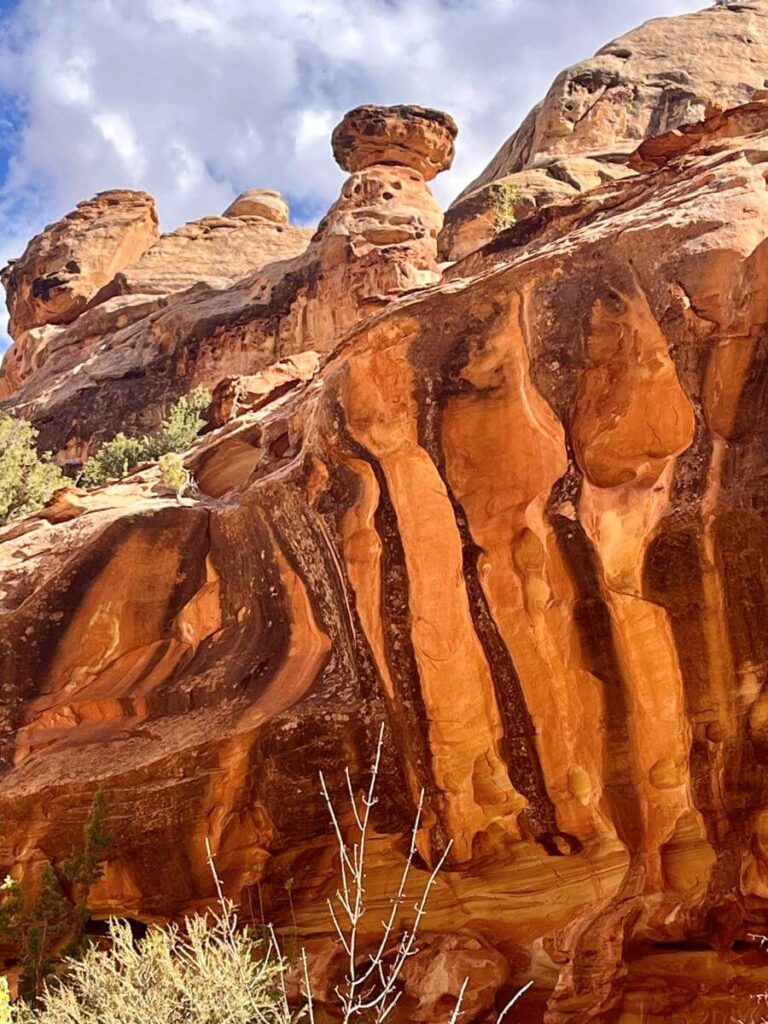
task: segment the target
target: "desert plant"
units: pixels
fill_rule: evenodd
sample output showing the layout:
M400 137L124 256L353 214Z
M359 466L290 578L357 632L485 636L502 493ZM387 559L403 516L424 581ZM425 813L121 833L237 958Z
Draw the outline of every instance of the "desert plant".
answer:
M0 887L0 933L18 948L18 958L21 969L20 990L25 996L34 997L41 991L45 979L52 971L62 946L66 943L65 953L72 956L82 953L85 929L90 917L87 902L91 886L104 874L101 864L111 839L104 826L105 805L103 792L99 790L94 797L83 831L83 845L76 846L63 864L60 876L49 862L45 864L36 896L29 906L25 905L23 890L19 882L7 877Z
M6 978L0 975L0 1024L13 1024L13 1014L11 1005L9 985Z
M348 1024L352 1021L383 1023L393 1011L402 994L400 976L407 959L418 951L416 945L418 931L426 912L429 894L450 852L451 842L447 844L422 886L420 895L413 906L411 925L400 932L399 919L403 910L408 882L417 851L417 839L423 815L424 791L420 793L410 838L410 846L395 893L389 899L390 911L380 923L380 935L372 950L365 953L360 946L362 922L369 909L366 902L366 856L371 827L371 811L376 803L376 793L384 740L384 725L380 730L367 790L358 796L355 791L349 770L345 768L345 778L352 818L353 842L347 841L324 776L320 772L320 788L329 811L339 853L341 886L327 902L332 924L345 955L346 969L343 983L335 988L341 1022ZM313 1024L312 997L306 955L302 952L304 983L310 1015ZM450 1024L456 1024L460 1017L463 998L467 983L465 978L450 1019ZM529 987L531 982L518 991L500 1014L500 1022Z
M187 483L187 475L181 455L175 452L168 452L160 457L158 464L159 466L162 484L169 489L179 493L183 490Z
M71 909L70 913L71 929L68 951L72 956L80 952L85 931L90 915L87 905L90 889L104 875L103 864L113 837L105 825L106 803L103 789L99 788L94 795L88 816L83 829L83 840L81 845L75 847L62 865L62 873Z
M210 392L198 387L187 396L180 398L171 408L161 425L159 432L155 436L129 437L122 433L103 443L84 465L79 481L86 487L97 487L112 479L120 479L139 464L161 458L165 454L183 452L191 445L204 423L199 413L210 403Z
M149 439L155 457L172 452L180 453L190 447L205 422L199 414L211 403L211 393L203 388L196 388L190 394L179 399L172 407L168 415L163 421L159 434L154 438Z
M503 231L515 225L516 219L514 209L517 189L513 182L506 181L494 182L490 187L496 230Z
M95 454L86 461L78 482L87 487L99 486L111 479L120 479L140 463L151 460L152 456L146 437L130 437L120 431L115 437L103 443Z
M40 454L36 447L38 432L28 421L3 415L0 418L0 524L31 514L43 506L57 489L67 482L61 470L52 460L49 452Z
M237 930L233 907L225 901L221 913L210 918L196 916L187 920L184 926L151 927L143 937L135 940L128 922L110 921L108 948L90 947L81 959L67 962L65 980L45 989L38 1007L18 1006L14 1024L201 1024L288 1024L294 1017L287 1011L280 990L282 963L268 950L264 956L254 958L254 943L245 931Z
M305 1015L314 1024L314 1006L306 951L299 954L306 1004L294 1011L289 1004L286 983L287 962L280 953L274 930L267 925L264 942L255 941L251 932L239 929L234 905L225 898L210 846L206 841L208 860L215 884L220 910L207 918L194 916L184 926L152 927L145 936L135 941L129 923L111 921L107 948L89 947L80 960L66 961L64 978L46 986L37 1006L20 1004L4 1024L183 1024L293 1024ZM382 726L365 793L356 794L348 768L344 773L351 808L353 841L347 839L323 773L320 777L321 790L328 808L340 856L340 887L328 901L330 918L345 957L345 978L335 990L336 1005L329 1008L334 1018L346 1023L384 1024L402 996L400 976L407 959L417 952L416 941L430 892L451 848L449 843L426 878L419 897L410 909L410 925L401 931L409 879L416 855L416 841L423 815L424 793L420 797L411 833L410 848L396 889L372 950L362 946L362 924L366 913L366 859L384 739ZM84 852L72 861L80 865L73 877L89 879L94 871L94 849L85 844ZM465 978L448 1024L458 1024L467 983ZM528 983L510 1000L498 1018L500 1023L532 983Z

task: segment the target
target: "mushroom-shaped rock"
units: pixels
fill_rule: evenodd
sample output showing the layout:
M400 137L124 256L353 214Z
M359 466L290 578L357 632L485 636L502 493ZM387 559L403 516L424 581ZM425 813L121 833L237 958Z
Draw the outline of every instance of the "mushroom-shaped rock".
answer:
M287 224L289 220L289 209L288 205L279 192L265 189L252 189L243 192L230 204L224 212L224 217L236 217L257 216L276 223Z
M365 104L348 112L334 130L332 140L334 157L344 170L355 172L377 164L392 164L406 166L418 171L428 180L450 167L454 156L454 141L458 128L450 116L438 110L409 105L385 107Z

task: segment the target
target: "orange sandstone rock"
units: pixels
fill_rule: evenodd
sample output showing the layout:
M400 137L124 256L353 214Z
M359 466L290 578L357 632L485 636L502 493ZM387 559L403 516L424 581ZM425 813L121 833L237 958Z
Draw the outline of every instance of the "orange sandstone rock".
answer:
M161 488L156 466L90 494L60 495L47 513L0 532L0 653L4 657L0 863L32 876L42 857L63 858L76 838L95 788L103 784L117 838L91 905L96 916L117 912L144 920L176 917L213 899L204 841L210 842L227 892L245 908L256 907L312 936L313 970L334 962L323 896L336 886L333 837L316 779L321 768L341 804L345 763L361 783L381 721L388 724L367 887L372 910L361 941L372 941L399 869L418 793L426 793L414 887L451 840L448 864L434 890L427 927L439 936L409 968L404 1014L437 1022L466 972L474 979L467 1006L479 1020L532 977L527 1006L550 1024L697 1019L719 1022L768 985L768 961L752 937L768 930L765 721L766 488L761 339L768 312L766 293L768 102L755 101L652 171L603 186L513 230L460 263L441 284L403 296L352 326L322 364L309 355L221 386L211 429L185 459L196 485L178 499ZM353 190L332 216L358 217ZM369 168L376 189L386 168Z
M332 141L334 157L345 170L357 172L378 164L388 164L408 167L421 173L427 181L452 165L457 127L452 118L441 111L415 106L378 107L369 105L359 107L347 113L341 123L333 130Z
M287 224L289 219L289 206L278 192L262 189L254 189L242 192L224 212L223 217L244 217L257 216L279 224Z
M112 434L115 421L128 432L145 432L158 424L172 400L200 384L212 389L225 377L252 375L283 358L306 351L328 352L354 324L409 292L438 282L437 241L443 217L420 169L427 140L434 160L429 175L447 165L452 151L451 118L419 108L368 108L364 108L377 126L379 161L354 172L343 185L340 196L314 233L253 214L206 218L164 236L134 264L117 274L75 323L65 328L48 327L14 345L5 357L0 389L8 410L41 423L41 443L66 463L80 462L94 443ZM403 162L389 163L388 137Z
M137 260L157 240L157 216L153 199L145 193L120 190L99 194L90 200L79 204L76 210L57 223L48 227L31 241L20 258L12 262L1 272L10 314L9 331L14 338L29 329L49 324L64 324L75 320L95 294L119 271Z
M768 5L762 0L713 4L709 9L677 17L656 18L603 46L594 57L579 62L558 75L543 100L537 104L477 178L467 186L448 211L440 245L442 260L457 260L491 239L508 224L495 222L495 182L516 194L510 206L518 220L528 215L530 204L539 207L560 199L565 188L581 192L634 171L629 156L645 138L661 136L702 119L709 111L744 104L768 82Z

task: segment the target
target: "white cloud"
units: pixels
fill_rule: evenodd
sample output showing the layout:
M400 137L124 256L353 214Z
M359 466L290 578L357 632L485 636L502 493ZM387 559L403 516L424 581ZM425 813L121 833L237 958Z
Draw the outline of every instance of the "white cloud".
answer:
M16 15L7 19L0 41L0 89L24 104L25 120L0 197L0 259L19 254L24 239L98 190L119 187L144 188L156 197L164 230L190 219L221 211L238 191L250 187L276 188L290 197L299 215L318 217L336 196L342 177L330 154L329 132L344 111L358 104L412 102L444 109L455 117L460 127L455 168L434 184L438 198L447 203L486 163L563 66L590 54L612 37L651 16L697 9L699 0L501 0L66 0L20 0Z

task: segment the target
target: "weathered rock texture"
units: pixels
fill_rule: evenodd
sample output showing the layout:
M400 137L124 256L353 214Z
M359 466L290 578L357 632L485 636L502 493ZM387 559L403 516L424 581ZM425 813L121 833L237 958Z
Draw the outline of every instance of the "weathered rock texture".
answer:
M20 259L11 262L1 273L10 315L9 331L15 337L27 329L50 324L64 324L73 321L82 313L90 299L120 270L136 261L157 239L157 216L153 199L146 193L120 190L98 194L89 201L80 203L74 211L33 239Z
M768 81L768 5L765 0L746 0L717 5L708 10L679 17L655 19L604 46L596 55L567 69L556 78L543 101L536 106L476 180L469 185L448 212L440 246L442 260L457 260L492 239L507 224L499 220L498 186L514 193L514 212L518 219L530 210L628 174L627 158L642 140L701 119L711 106L723 108L745 102Z
M428 181L452 164L457 128L452 118L443 112L414 106L404 106L384 108L370 105L357 108L349 112L333 132L332 141L334 155L340 166L351 172L361 171L378 164L405 166L417 171Z
M171 401L199 384L212 388L225 376L254 374L278 359L306 350L329 351L349 327L406 292L438 281L437 239L444 218L425 181L452 161L455 126L447 115L417 107L363 108L348 114L335 133L345 167L365 165L353 172L307 247L308 232L251 213L204 219L163 237L134 264L116 275L79 319L65 328L48 325L19 338L4 359L0 395L10 397L5 409L37 421L43 446L57 452L62 463L81 463L92 445L114 433L115 422L131 431L145 431L157 425ZM237 199L234 208L254 210L253 192Z
M3 702L0 865L33 879L44 856L60 862L77 837L96 787L104 786L116 840L92 909L155 921L208 903L214 894L204 846L210 842L225 888L257 921L262 911L308 936L321 997L340 968L323 899L337 887L334 841L316 777L322 768L341 807L345 766L362 782L382 721L388 725L367 885L372 933L399 876L418 793L426 793L414 887L451 841L448 865L435 886L423 949L408 969L402 1019L446 1021L464 975L472 978L467 1019L487 1019L517 984L534 979L519 1020L564 1024L721 1024L753 1014L768 985L768 955L755 937L768 932L768 405L768 99L757 100L641 147L629 176L538 212L438 277L434 260L439 217L420 170L374 161L353 174L304 255L221 292L182 297L93 347L90 366L22 388L44 434L76 447L135 404L159 405L178 383L219 377L210 430L185 457L194 485L182 499L163 490L156 466L93 493L62 492L43 513L0 532L0 683Z
M264 267L296 257L305 250L314 231L287 224L287 206L278 193L255 190L240 197L231 207L241 211L195 221L157 239L157 231L127 258L112 261L109 273L95 274L93 248L101 255L108 241L114 248L127 232L126 221L136 217L136 210L149 210L156 230L153 200L142 193L107 193L86 203L32 241L21 259L9 266L5 280L12 315L9 328L15 342L4 358L0 380L0 398L14 394L34 375L30 391L48 409L52 403L49 389L61 376L92 365L88 358L96 347L109 353L119 344L121 363L125 364L124 328L132 328L131 337L141 353L134 352L128 359L146 360L152 356L145 349L168 347L168 327L159 337L149 316L172 306L171 318L180 318L173 341L179 341L188 322L183 315L191 303L195 320L205 318L205 307L227 308L226 290ZM39 279L41 254L56 253L59 260L83 249L89 260L79 259L90 271L70 278L62 273ZM54 280L64 282L50 293L46 304L37 303L34 314L20 321L18 309L25 309L24 296L42 294L42 282ZM92 383L90 369L75 385L81 391ZM94 239L89 242L88 225L95 216ZM72 290L76 287L80 306L73 305ZM67 300L67 317L61 315L59 306ZM125 257L126 247L120 242L119 254ZM94 368L93 374L110 372Z

